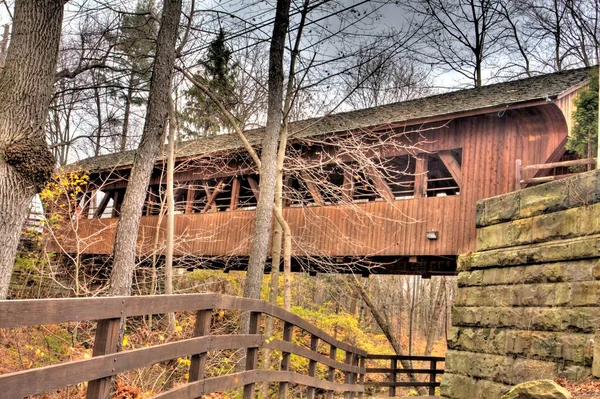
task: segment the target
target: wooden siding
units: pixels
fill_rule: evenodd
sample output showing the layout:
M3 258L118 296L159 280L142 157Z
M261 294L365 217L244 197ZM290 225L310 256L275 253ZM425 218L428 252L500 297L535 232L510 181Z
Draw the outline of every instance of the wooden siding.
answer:
M361 204L313 206L298 208L285 208L284 214L293 231L294 256L366 256L455 255L475 250L475 208L477 200L509 192L515 189L515 161L520 158L524 164L544 163L568 135L566 122L558 105L550 104L509 110L502 112L456 119L435 130L428 130L424 134L431 142L423 147L428 151L462 149L462 186L458 196L419 198L392 201L375 201ZM176 215L176 254L191 254L207 256L248 255L254 224L254 211L236 210L211 213ZM79 220L79 231L66 234L72 237L76 234L83 241L82 252L89 254L108 254L112 252L116 219ZM140 230L139 245L140 254L150 254L154 249L154 242L159 242L158 253L163 251L165 219L157 229L158 216L143 216ZM60 244L68 251L75 251L74 240L66 238ZM427 240L425 232L432 229L439 232L439 240Z

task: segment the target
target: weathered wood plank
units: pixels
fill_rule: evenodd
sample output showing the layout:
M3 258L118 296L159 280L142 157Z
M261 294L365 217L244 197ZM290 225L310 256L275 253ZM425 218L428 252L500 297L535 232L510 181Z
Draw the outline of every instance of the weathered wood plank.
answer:
M94 214L93 218L100 218L104 212L109 202L113 195L114 195L115 191L110 191L106 192Z
M257 369L258 359L258 351L259 351L258 347L248 347L246 351L246 358L245 371L251 371ZM251 312L249 322L249 334L258 334L260 329L260 324L261 312ZM254 399L255 382L252 382L245 385L244 384L243 399Z
M119 334L122 318L112 318L108 319L99 320L97 324L94 343L92 356L99 356L116 353L119 346ZM109 397L112 386L112 378L109 376L90 381L87 390L87 399L104 399ZM90 379L86 379L88 382Z
M314 377L316 373L317 363L314 359L310 359L308 369L308 376ZM317 353L319 339L315 335L311 335L310 350ZM315 391L314 387L308 387L307 392L307 399L314 399Z
M188 182L185 211L186 214L191 214L193 210L193 206L195 197L195 192L196 190L193 184L193 182Z
M191 360L189 372L189 381L197 381L203 379L206 364L207 352L199 352L191 356ZM200 310L196 313L196 317L194 331L194 337L201 337L209 335L211 319L212 317L212 310Z
M374 168L369 168L369 172L370 176L375 184L376 189L380 196L384 199L389 202L394 202L394 195L388 184L384 180L377 169L373 167Z
M328 381L332 383L335 379L335 372L336 368L330 364L328 372ZM334 345L330 345L330 359L335 360L336 358L337 349ZM328 399L332 399L334 394L333 390L327 390L326 394L326 398Z
M324 205L324 201L319 189L317 186L308 174L304 171L302 171L301 174L302 179L312 197L316 204L321 206Z
M318 328L300 317L265 301L225 295L207 293L205 294L187 294L152 296L112 297L84 298L72 298L0 301L0 328L7 328L60 323L64 322L116 318L184 311L191 311L215 309L262 312L295 325L305 331L316 336L323 341L334 345L343 350L354 351L362 356L366 356L366 352L338 340Z
M391 359L403 360L426 361L434 360L442 362L446 359L444 357L428 356L422 356L414 355L416 356L400 355L393 355L367 354L366 357L368 359L378 360Z
M438 155L460 188L462 186L462 171L460 166L452 154L451 150L441 150L443 151L438 151Z
M428 154L419 154L416 158L414 194L415 198L421 198L427 196L427 186Z
M320 380L316 378L287 371L254 370L231 374L226 376L217 377L191 383L162 394L157 395L155 399L191 399L201 395L239 387L260 382L283 382L315 387L322 390L341 391L364 392L364 387L359 385L348 385L332 382Z
M254 178L250 177L247 178L247 179L250 186L252 192L257 202L259 201L259 187L257 182Z
M212 192L210 190L208 186L205 186L204 189L206 193L207 197L207 201L203 209L202 210L203 213L207 212L209 208L214 209L216 209L215 199L224 187L224 179L220 179L218 183L214 188Z
M428 374L432 373L431 369L397 369L396 373L401 374ZM390 368L366 368L366 373L389 373L393 370ZM437 374L444 374L444 370L435 370L434 372Z
M352 173L350 170L344 169L344 177L342 189L342 196L344 201L349 203L352 201L354 193L354 178Z
M230 208L229 206L230 211L236 210L238 205L239 200L240 186L240 178L237 176L235 176L232 181L231 195L230 204Z
M287 342L291 342L293 334L294 325L286 321L283 327L283 341ZM280 371L287 372L290 366L290 352L282 351L282 354L280 366ZM286 399L288 391L288 381L281 381L279 385L278 399Z
M132 370L156 363L192 354L205 352L210 349L215 350L235 349L246 346L259 345L264 341L264 337L259 335L238 335L232 336L224 335L222 336L207 336L194 338L122 352L93 357L88 359L32 369L9 374L0 375L0 386L3 392L10 392L12 397L23 397L38 394L62 387L96 379L108 377L127 371ZM27 381L26 385L23 381Z

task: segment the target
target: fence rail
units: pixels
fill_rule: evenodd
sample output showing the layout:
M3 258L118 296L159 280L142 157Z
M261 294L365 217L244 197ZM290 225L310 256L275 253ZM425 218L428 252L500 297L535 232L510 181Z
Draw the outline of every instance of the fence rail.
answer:
M389 387L389 396L392 397L396 396L396 387L429 387L429 395L435 395L435 388L441 386L436 377L443 374L444 370L438 367L438 363L446 361L444 357L422 356L377 355L370 354L366 356L366 360L387 360L391 363L389 368L375 367L367 367L364 374L388 374L390 381L380 382L365 382L366 385L378 387ZM398 374L406 374L410 375L421 374L429 374L429 381L397 381ZM424 362L429 362L429 368L398 368L398 362L402 360L411 362L415 361Z
M260 382L279 383L279 398L285 397L289 383L307 386L307 398L314 399L316 388L326 391L327 398L333 398L334 392L343 392L346 398L363 397L366 352L338 340L299 317L264 301L216 294L191 294L183 295L55 299L0 301L0 329L78 321L97 320L92 358L0 375L0 391L7 397L25 397L88 381L87 399L109 398L113 377L120 373L180 357L191 356L189 383L158 395L159 398L196 398L206 394L244 386L244 399L254 398L255 384ZM173 342L117 353L120 326L124 318L182 311L196 311L194 337ZM246 371L211 378L204 378L208 350L246 349ZM250 312L250 334L224 335L209 335L213 310L233 310ZM282 352L280 371L257 370L258 350L268 348ZM284 322L283 340L268 338L260 334L261 315L269 315ZM289 370L291 353L309 359L308 373L302 374ZM311 335L310 349L291 343L294 328L298 328ZM327 381L316 377L317 363L327 366L329 370ZM318 352L319 341L329 345L329 356ZM343 372L346 380L342 383L335 381L336 370ZM345 351L345 363L335 360L339 350Z
M555 162L541 164L523 165L520 159L516 160L516 165L515 172L516 188L520 189L528 185L548 182L561 179L572 175L574 173L569 173L565 174L533 177L523 177L529 171L546 171L550 169L571 167L576 166L596 165L596 158L590 158L588 159L579 159Z

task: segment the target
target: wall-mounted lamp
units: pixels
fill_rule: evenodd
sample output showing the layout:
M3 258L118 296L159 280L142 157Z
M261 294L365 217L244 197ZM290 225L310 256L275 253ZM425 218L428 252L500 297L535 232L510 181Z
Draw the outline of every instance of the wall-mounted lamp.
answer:
M426 232L426 238L430 240L437 240L438 238L438 231L434 230L431 230Z

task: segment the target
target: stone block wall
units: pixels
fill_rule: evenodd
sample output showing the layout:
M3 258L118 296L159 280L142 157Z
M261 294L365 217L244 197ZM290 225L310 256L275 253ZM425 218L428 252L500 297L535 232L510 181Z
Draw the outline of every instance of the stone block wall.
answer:
M448 342L449 349L441 388L442 398L470 399L499 398L514 384L533 379L563 377L576 380L593 374L600 378L600 298L600 171L593 171L562 180L533 187L481 201L477 204L477 252L459 257L458 289L452 314L452 326Z

